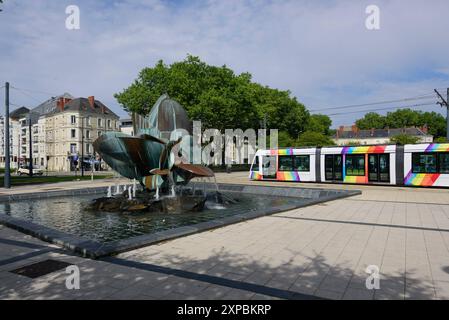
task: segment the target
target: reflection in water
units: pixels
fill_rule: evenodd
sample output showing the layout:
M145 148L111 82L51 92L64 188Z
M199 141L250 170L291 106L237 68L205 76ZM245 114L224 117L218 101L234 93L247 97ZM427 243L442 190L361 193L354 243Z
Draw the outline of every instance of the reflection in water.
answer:
M215 207L210 204L206 203L206 208L200 212L192 212L180 214L148 213L135 213L93 212L84 210L84 206L91 200L98 197L98 195L71 197L63 197L7 203L0 203L0 212L19 218L82 237L103 242L107 242L160 231L182 226L190 225L211 220L257 210L264 208L289 204L298 204L304 200L296 198L290 198L263 196L244 194L233 194L232 197L239 201L226 207Z

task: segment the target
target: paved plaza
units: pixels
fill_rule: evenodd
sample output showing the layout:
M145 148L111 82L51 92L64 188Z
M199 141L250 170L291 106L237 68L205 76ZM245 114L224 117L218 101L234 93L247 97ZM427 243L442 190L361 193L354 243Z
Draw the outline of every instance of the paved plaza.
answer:
M265 182L249 182L246 173L219 173L217 177L218 182L257 184L296 187L344 188L362 190L361 195L302 208L243 222L142 248L99 260L86 259L73 255L57 247L0 225L0 299L318 299L449 299L449 190L369 186L354 186ZM65 261L77 265L80 270L80 290L68 290L65 285L67 275L64 269L33 279L12 273L9 271L47 259ZM12 192L31 192L48 188L76 188L111 183L110 181L83 182L6 190L0 188L0 195ZM378 266L380 274L380 289L370 290L366 289L367 266Z

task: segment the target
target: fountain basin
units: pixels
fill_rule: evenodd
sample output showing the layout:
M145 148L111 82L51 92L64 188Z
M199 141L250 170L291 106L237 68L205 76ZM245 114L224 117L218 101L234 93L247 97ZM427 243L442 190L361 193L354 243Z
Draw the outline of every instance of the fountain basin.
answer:
M208 208L206 200L204 211L178 214L155 213L91 212L80 211L85 203L106 194L108 188L95 188L79 190L71 190L64 193L60 191L56 192L37 193L26 195L0 196L0 223L72 250L86 257L96 258L126 251L163 241L267 215L322 202L359 194L361 191L353 191L288 187L275 187L220 184L219 188L221 193L230 195L238 201L226 208ZM189 188L201 189L205 187L206 193L213 194L216 187L212 184L192 184ZM171 205L176 205L177 199L173 199ZM20 198L20 202L14 201Z

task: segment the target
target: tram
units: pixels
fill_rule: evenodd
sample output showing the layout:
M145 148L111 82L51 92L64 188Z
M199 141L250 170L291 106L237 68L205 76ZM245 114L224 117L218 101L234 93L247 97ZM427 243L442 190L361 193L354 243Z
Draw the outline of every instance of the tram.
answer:
M254 156L249 175L250 180L262 180L333 183L368 184L427 187L449 187L449 143L433 143L431 144L410 144L402 146L394 145L378 145L349 147L297 148L288 148L268 150L258 150Z

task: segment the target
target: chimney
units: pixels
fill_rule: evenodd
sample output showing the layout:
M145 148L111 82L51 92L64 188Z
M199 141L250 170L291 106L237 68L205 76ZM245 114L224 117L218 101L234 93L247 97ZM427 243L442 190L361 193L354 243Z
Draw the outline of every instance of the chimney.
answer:
M88 97L89 103L92 109L94 109L95 102L95 98L94 96L90 96Z
M64 109L65 104L65 100L64 97L60 97L57 101L57 108L60 109L58 110L62 112Z
M428 128L427 124L424 124L424 125L421 129L424 134L427 134L428 132Z

